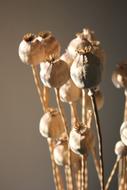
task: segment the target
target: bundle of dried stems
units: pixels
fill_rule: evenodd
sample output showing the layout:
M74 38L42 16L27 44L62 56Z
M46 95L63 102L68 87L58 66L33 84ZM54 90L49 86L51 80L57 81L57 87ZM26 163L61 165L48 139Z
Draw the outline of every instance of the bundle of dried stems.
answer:
M113 83L118 88L123 87L125 90L125 106L124 121L121 127L120 132L121 141L117 142L115 148L115 152L117 156L116 162L110 175L106 183L105 184L102 139L101 129L98 112L103 106L104 102L104 98L100 90L100 84L102 77L105 59L105 54L99 42L95 36L94 31L84 28L82 33L77 33L75 38L70 42L63 56L59 53L61 48L59 43L51 32L41 32L35 35L36 34L29 33L24 36L19 46L19 54L21 61L31 66L35 82L42 106L43 115L40 121L39 129L42 136L46 138L48 143L51 159L53 173L56 190L88 190L88 173L89 169L87 164L88 160L88 154L92 155L101 190L108 190L113 176L119 164L119 169L118 190L127 190L127 172L126 170L127 162L127 95L126 86L127 88L127 65L125 62L118 65L112 76ZM63 105L63 102L70 104L71 122L71 127L69 127L65 117L65 113ZM49 96L49 88L53 88L56 95L57 108L54 108L49 105L50 94ZM82 119L80 119L77 109L77 104L80 105L82 112ZM61 174L64 170L65 176L66 184L63 183L63 178ZM96 130L93 130L94 125L91 124L94 117Z

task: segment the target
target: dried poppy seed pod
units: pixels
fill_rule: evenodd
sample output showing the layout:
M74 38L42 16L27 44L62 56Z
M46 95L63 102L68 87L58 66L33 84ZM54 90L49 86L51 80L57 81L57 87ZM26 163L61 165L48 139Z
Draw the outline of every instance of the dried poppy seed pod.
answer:
M115 70L112 75L112 81L115 87L120 88L127 88L127 62L125 62L127 61L123 62L117 65Z
M39 128L41 135L47 138L58 139L64 131L64 126L63 121L60 114L57 110L53 109L51 109L43 115L40 121Z
M67 50L69 53L73 58L73 60L76 56L76 53L80 46L84 46L84 47L88 44L85 42L89 42L92 46L92 53L94 54L100 59L101 63L104 63L105 61L105 54L103 50L100 45L100 41L96 40L95 34L94 31L91 30L87 28L84 28L82 33L77 33L76 35L77 37L70 42L68 46Z
M103 107L104 103L104 97L101 91L100 90L96 90L98 91L95 91L95 96L97 107L98 111L99 110ZM86 95L85 99L86 98L85 102L86 100L87 110L92 110L93 109L92 106L91 100L90 96Z
M60 97L61 101L66 102L73 102L78 101L81 97L81 89L80 89L75 85L71 79L67 81L64 85L60 87L59 94L60 92Z
M54 159L57 165L62 166L68 165L68 141L64 139L60 139L57 143L54 149L54 154L53 152L54 158ZM71 163L73 163L73 166L71 166L75 169L79 169L81 167L80 158L77 154L74 153L70 150L69 149L71 156Z
M60 45L51 32L42 32L37 35L32 34L30 33L25 35L19 46L19 56L22 61L23 62L27 64L37 65L41 63L40 62L48 60L50 60L52 56L55 59L59 57L60 55Z
M91 53L87 53L83 55L77 55L77 56L72 65L70 71L71 77L76 86L80 88L84 88L88 89L89 88L93 88L97 86L101 82L102 74L102 65L97 57Z
M59 59L51 62L42 62L40 65L40 77L43 84L48 87L51 88L51 87L58 88L68 81L70 77L69 69L67 63L62 60Z
M121 140L127 147L127 121L124 121L121 126L120 129L120 134Z
M72 129L71 133L70 131L69 143L71 150L75 153L81 155L85 155L87 156L89 151L95 146L95 139L93 133L92 134L91 129L87 128L88 127L81 126L81 128L77 130L76 129Z
M115 146L115 154L118 156L122 157L127 155L127 146L124 145L122 141L118 141Z
M69 164L68 163L68 144L67 140L59 140L56 145L54 149L54 154L53 152L54 156L54 159L57 165L62 166Z

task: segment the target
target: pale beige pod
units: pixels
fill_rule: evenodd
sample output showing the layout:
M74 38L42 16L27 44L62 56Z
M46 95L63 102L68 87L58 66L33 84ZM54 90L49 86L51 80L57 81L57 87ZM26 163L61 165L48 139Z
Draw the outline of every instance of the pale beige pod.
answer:
M67 102L73 102L78 101L81 97L81 89L80 89L75 85L71 79L69 79L65 84L61 86L59 91L60 95L60 97L61 101L69 103Z
M87 156L89 152L89 151L93 149L95 145L95 140L93 132L91 131L92 130L86 127L82 126L81 125L80 129L72 129L72 131L70 133L69 140L69 144L72 151L77 154L81 155L85 155Z
M76 34L76 38L73 39L69 44L67 50L70 55L74 58L76 57L77 51L81 46L83 47L87 46L88 48L88 41L91 44L92 48L92 53L94 54L100 59L101 63L104 63L105 61L105 53L103 49L101 48L100 41L96 40L95 34L94 31L91 30L87 28L85 28L84 27L83 32L79 33Z
M40 62L44 61L49 60L52 58L56 59L57 58L60 56L60 45L59 43L52 34L51 32L42 32L37 35L36 35L29 33L25 35L24 35L23 39L20 44L19 47L19 56L22 61L23 62L27 64L37 65L41 63Z
M67 140L59 140L56 145L54 149L54 154L53 152L54 156L54 159L57 165L62 166L69 164L68 163L68 144Z
M120 129L120 134L121 140L127 147L127 121L124 121L121 126Z
M122 157L127 155L127 146L124 145L122 141L118 141L115 146L115 150L114 150L116 155Z
M63 121L59 112L55 109L51 109L45 113L42 117L40 121L39 128L41 135L47 138L58 139L64 132L64 126Z
M57 165L62 166L68 165L68 151L71 151L70 153L71 155L71 163L73 163L72 167L75 169L79 169L81 166L80 158L79 156L70 150L68 150L69 146L68 148L68 141L66 140L61 139L60 141L59 139L54 149L54 159Z
M69 80L70 76L69 68L67 64L67 63L60 59L57 60L56 60L49 62L42 62L40 65L40 77L43 84L48 87L51 88L51 87L58 88L64 84Z

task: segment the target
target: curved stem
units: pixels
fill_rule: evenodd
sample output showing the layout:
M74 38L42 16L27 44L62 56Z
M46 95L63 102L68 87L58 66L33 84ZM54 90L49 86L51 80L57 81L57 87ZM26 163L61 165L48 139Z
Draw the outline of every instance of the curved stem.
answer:
M100 163L101 179L101 190L104 190L104 168L103 153L102 140L102 136L101 131L100 122L98 113L97 108L95 96L95 94L94 90L89 89L89 93L88 94L91 98L92 105L94 114L95 121L97 133L98 140L99 156Z

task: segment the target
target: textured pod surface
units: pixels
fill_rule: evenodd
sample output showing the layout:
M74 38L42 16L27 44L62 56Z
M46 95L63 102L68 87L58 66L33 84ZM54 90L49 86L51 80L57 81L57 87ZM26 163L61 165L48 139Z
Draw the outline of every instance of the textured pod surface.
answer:
M122 63L117 65L115 70L112 75L112 81L115 87L119 88L123 88L121 87L126 88L127 88L127 62L125 61L126 62L122 62Z
M70 76L69 69L67 63L62 60L58 59L60 60L57 60L53 62L42 62L40 65L40 76L42 83L46 86L51 88L52 87L58 88L64 84L69 80Z
M78 130L74 129L70 132L69 143L70 146L72 151L77 154L83 155L87 155L89 151L89 150L93 148L95 144L95 141L94 136L90 129L85 127L82 127Z
M42 117L40 121L39 128L41 135L47 138L58 139L64 131L64 125L60 114L57 110L53 109L51 109L51 110L45 113Z
M59 43L52 34L51 32L42 32L37 35L30 34L26 34L21 42L19 46L19 56L22 62L23 62L27 64L31 64L36 65L43 61L49 60L52 58L50 57L57 58L60 56L60 45Z
M123 122L120 128L120 134L121 140L127 147L127 121L126 121L124 122Z
M75 85L71 79L67 81L64 85L60 87L60 92L59 90L60 94L60 97L61 101L66 102L73 102L79 100L81 97L81 89L80 89Z
M94 31L91 30L87 28L85 28L84 27L83 32L79 33L76 34L76 38L73 39L69 44L67 50L69 54L73 57L73 60L76 56L77 51L81 46L83 47L88 46L87 40L92 46L92 53L94 54L100 59L101 63L104 63L105 61L105 55L104 51L101 47L100 45L100 41L96 40L95 34Z
M84 55L77 55L77 56L72 65L70 70L71 76L72 79L76 86L80 88L92 88L97 86L101 82L102 74L102 65L97 57L91 53L87 53Z
M122 156L120 157L125 156L127 155L127 146L124 145L122 141L118 141L115 146L115 154L118 156Z

